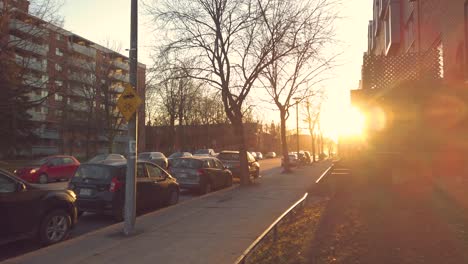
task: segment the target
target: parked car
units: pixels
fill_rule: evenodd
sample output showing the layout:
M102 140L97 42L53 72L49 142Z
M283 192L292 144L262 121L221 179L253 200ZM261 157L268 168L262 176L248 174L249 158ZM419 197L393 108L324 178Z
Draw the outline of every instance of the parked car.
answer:
M197 190L201 193L208 193L215 189L218 189L231 186L233 181L231 171L225 168L221 161L216 158L208 157L201 157L193 156L195 157L190 157L174 159L170 168L170 172L177 180L181 188Z
M154 163L158 165L164 169L167 169L168 167L168 160L164 154L160 152L144 152L138 154L138 160L147 161Z
M293 167L298 165L298 155L295 153L289 153L288 156L290 166L294 166ZM284 156L281 160L281 166L284 167Z
M0 169L0 245L18 240L37 237L43 245L47 245L56 243L66 239L70 231L76 223L77 219L77 210L75 204L76 196L71 190L54 190L49 187L30 184L8 172Z
M265 158L276 158L276 156L277 156L275 152L268 152L265 156Z
M254 157L256 160L257 158L257 153L253 151L247 153L251 153L249 154L253 156L251 157Z
M304 157L304 162L305 164L309 164L312 163L313 159L312 160L312 156L309 151L303 151Z
M263 154L260 152L256 152L256 159L258 160L262 160L263 158Z
M81 164L69 184L69 189L74 191L77 195L77 204L79 215L85 212L99 213L112 215L115 219L119 221L123 219L124 200L125 192L125 179L127 163L124 161L105 160L100 163L93 163ZM136 190L137 188L136 199L137 211L141 211L152 208L164 205L171 205L177 203L179 198L179 185L173 177L158 165L150 162L137 161L137 167Z
M77 159L71 156L60 155L56 155L47 157L33 161L28 165L20 169L15 170L14 173L15 175L24 180L33 183L39 183L44 184L53 181L65 180L69 180L74 174L80 163Z
M173 159L184 157L192 157L192 154L189 152L176 152L172 154L168 157L168 167L170 167Z
M123 155L119 154L100 154L98 155L97 155L88 161L87 163L91 163L100 162L104 160L126 160L126 159Z
M212 149L200 149L196 150L193 154L193 156L211 156L213 157L217 155L217 153Z
M240 156L239 151L223 151L219 153L218 158L224 165L224 166L232 172L233 176L234 177L239 178L240 176ZM248 152L247 153L247 158L249 169L250 176L253 176L254 178L258 178L260 174L260 165L256 159Z

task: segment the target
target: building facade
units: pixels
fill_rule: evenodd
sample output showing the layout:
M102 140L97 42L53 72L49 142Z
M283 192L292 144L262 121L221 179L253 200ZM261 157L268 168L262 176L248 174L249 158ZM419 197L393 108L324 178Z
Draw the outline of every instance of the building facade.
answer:
M30 14L28 0L0 0L0 11L2 15L0 40L7 48L10 56L23 70L20 77L23 84L33 88L30 95L31 100L43 101L40 105L28 110L32 120L36 122L38 140L29 148L21 150L21 156L38 156L62 153L83 157L87 157L100 153L115 152L126 153L127 123L118 112L116 102L119 95L129 83L129 59L108 47L105 47L50 23L43 18ZM140 63L138 67L138 93L144 102L146 66ZM138 116L141 121L139 125L140 151L145 145L144 138L145 103L140 106Z
M368 55L396 56L407 53L416 53L423 54L429 50L436 49L440 52L441 74L446 81L453 82L461 81L466 79L466 67L468 44L467 38L468 4L467 0L373 0L373 20L369 21L368 32Z

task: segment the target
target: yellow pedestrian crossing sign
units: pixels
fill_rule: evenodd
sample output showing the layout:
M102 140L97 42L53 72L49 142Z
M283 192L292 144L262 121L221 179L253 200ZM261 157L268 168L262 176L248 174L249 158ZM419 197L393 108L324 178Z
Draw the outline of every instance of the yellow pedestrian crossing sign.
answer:
M127 84L125 84L125 88L124 90L118 99L117 104L117 106L119 110L127 121L128 122L132 117L138 109L141 104L142 104L142 100L141 99L131 85Z

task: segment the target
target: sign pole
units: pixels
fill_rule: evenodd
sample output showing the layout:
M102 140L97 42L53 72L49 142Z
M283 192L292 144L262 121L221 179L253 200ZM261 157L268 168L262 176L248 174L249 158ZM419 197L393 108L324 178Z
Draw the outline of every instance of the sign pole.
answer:
M137 146L138 133L137 135L138 113L137 111L130 119L128 123L128 140L127 163L125 190L124 224L123 231L125 235L132 235L134 232L136 213L136 159L138 151ZM138 28L137 23L138 18L137 7L137 0L131 0L131 28L130 39L131 37L129 55L130 63L129 61L130 69L130 84L135 90L137 87L137 42L138 36L137 32Z

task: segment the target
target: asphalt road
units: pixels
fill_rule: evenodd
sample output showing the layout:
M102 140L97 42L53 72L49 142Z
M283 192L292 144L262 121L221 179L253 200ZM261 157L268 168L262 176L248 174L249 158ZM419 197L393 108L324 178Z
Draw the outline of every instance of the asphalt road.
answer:
M91 232L110 225L115 224L115 221L109 216L94 214L89 214L85 213L79 220L79 222L71 233L70 238L75 238L87 233ZM0 246L0 261L6 260L6 259L24 254L39 249L39 247L35 241L23 240ZM263 177L264 178L276 173L280 172L280 158L274 159L260 160L261 173L260 183ZM194 192L191 192L183 189L180 196L179 202L183 202L200 196ZM60 182L58 183L50 183L50 185L60 188L67 188L68 182Z

